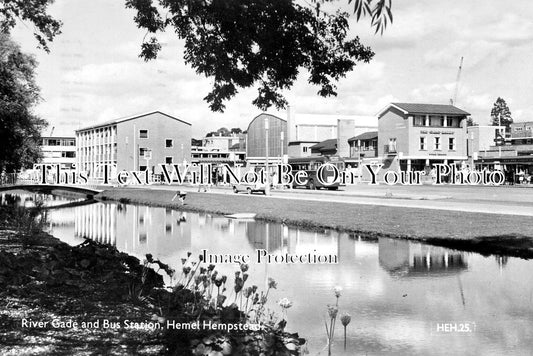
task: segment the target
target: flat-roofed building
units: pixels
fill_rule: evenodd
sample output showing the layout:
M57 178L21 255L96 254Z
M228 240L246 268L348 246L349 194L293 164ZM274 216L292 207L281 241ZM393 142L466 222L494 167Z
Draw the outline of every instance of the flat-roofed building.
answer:
M102 123L83 128L76 131L77 170L87 172L93 179L102 177L102 168L104 164L112 166L113 173L124 170L129 171L142 171L148 169L153 173L161 173L160 164L178 164L191 161L191 124L175 117L158 111L115 119Z
M76 162L76 138L71 136L43 136L41 139L41 145L40 145L43 156L42 163L53 165L59 165L61 169L73 169Z

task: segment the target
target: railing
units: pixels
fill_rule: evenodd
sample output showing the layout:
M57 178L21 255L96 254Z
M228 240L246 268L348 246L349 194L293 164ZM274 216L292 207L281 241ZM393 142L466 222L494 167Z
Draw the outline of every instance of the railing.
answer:
M397 152L396 145L384 145L384 153L387 154L397 154Z

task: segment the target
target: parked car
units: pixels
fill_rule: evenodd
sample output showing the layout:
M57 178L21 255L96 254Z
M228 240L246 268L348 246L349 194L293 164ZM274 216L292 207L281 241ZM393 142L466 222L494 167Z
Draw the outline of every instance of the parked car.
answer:
M266 185L257 183L256 184L236 183L232 186L234 193L245 192L248 194L257 193L261 193L266 195Z

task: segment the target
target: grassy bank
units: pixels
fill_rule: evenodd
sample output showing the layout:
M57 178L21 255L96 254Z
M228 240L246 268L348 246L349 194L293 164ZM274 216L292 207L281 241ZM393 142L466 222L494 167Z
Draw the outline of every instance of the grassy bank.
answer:
M246 285L248 266L241 265L234 282L235 303L227 302L229 292L226 287L227 276L218 275L215 265L207 266L200 257L196 258L189 253L182 260L182 271L174 271L167 265L147 255L143 264L135 257L118 251L115 247L87 240L78 246L71 246L43 232L42 228L46 225L46 211L41 207L29 209L9 206L0 206L0 355L174 355L179 356L212 354L217 355L247 354L298 355L305 340L284 331L286 321L267 313L265 306L268 298L257 287ZM199 324L232 325L235 329L199 328L191 330L168 327L177 324L184 325ZM162 275L158 272L174 277L177 282L171 287L164 287ZM252 324L259 326L255 331L240 327Z
M520 216L457 212L453 211L406 208L339 203L281 199L277 199L260 196L234 195L225 195L205 193L188 193L185 206L180 207L178 203L171 201L175 192L167 190L118 188L103 192L95 198L165 207L173 207L193 211L222 214L245 213L256 213L258 219L281 222L294 226L309 228L328 228L372 236L383 236L419 240L438 245L490 254L503 254L533 259L533 225L527 223L527 218Z

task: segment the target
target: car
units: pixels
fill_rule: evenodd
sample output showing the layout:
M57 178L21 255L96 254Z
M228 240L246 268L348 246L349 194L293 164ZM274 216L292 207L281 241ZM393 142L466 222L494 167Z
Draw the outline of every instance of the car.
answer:
M239 183L235 183L237 184L233 184L232 188L234 193L245 192L248 194L257 193L262 193L266 195L266 185L257 183L255 184Z

